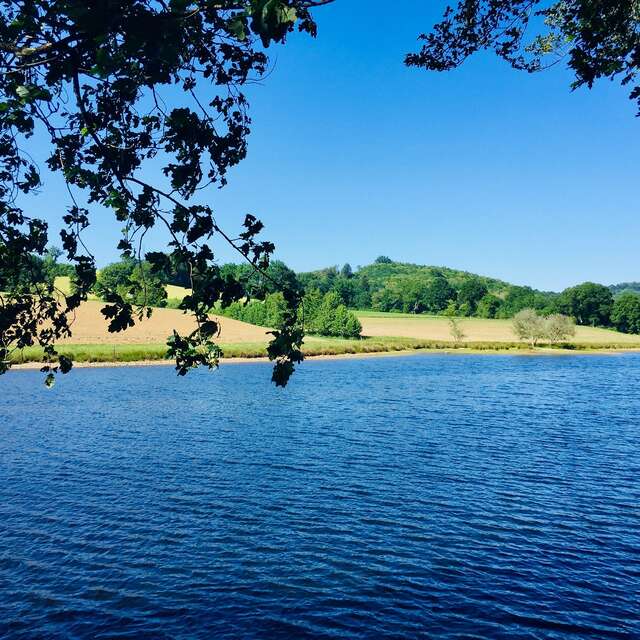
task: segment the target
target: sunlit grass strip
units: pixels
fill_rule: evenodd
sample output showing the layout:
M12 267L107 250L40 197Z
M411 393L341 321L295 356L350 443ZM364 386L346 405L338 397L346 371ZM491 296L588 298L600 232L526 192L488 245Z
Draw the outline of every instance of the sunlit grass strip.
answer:
M115 362L132 362L150 360L166 360L167 346L162 344L130 345L86 344L88 345L60 345L57 349L60 354L72 358L75 362L92 363ZM38 347L28 347L24 349L12 352L11 361L15 363L43 362L43 350Z
M440 351L487 352L530 351L527 344L516 342L466 342L457 344L452 342L422 340L407 338L380 337L349 340L332 338L308 337L303 350L306 356L322 356L377 353L425 350ZM87 344L89 345L63 345L59 347L59 352L80 363L119 363L167 360L167 347L163 344L126 345ZM225 358L258 358L266 356L266 343L255 343L222 344ZM640 349L640 343L634 344L625 343L621 344L603 343L599 344L572 344L540 345L538 349L552 349L578 351L619 350ZM11 357L13 363L43 362L42 348L32 347L14 351Z

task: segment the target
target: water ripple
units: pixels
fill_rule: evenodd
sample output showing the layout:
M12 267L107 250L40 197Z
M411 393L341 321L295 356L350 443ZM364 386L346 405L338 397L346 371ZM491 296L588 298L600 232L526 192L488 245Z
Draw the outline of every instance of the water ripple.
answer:
M306 363L285 393L271 388L265 365L227 366L215 376L197 372L179 380L166 368L80 370L61 380L52 391L43 390L39 373L16 372L2 378L0 402L0 638L327 638L595 638L640 638L640 356L555 358L438 356Z

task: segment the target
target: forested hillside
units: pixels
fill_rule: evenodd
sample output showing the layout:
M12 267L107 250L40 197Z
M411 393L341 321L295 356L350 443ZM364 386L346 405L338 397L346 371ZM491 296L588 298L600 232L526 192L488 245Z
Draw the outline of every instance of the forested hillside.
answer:
M217 311L237 319L264 326L277 327L286 307L281 289L295 290L306 302L302 307L306 326L320 335L351 337L359 335L360 325L349 309L502 319L511 318L523 309L534 309L543 315L562 314L573 317L579 325L613 327L628 333L640 333L640 282L630 282L609 286L587 282L568 288L561 293L546 292L451 268L396 262L383 255L370 264L354 269L348 264L297 274L281 261L272 261L263 276L249 265L225 264L219 268L220 278L232 278L243 284L245 302L216 306ZM162 269L145 261L124 260L104 267L99 271L94 293L105 301L115 293L132 304L183 308L182 298L173 300L167 293L180 286L186 294L190 289L190 277L185 271L174 267L171 256L167 256ZM33 256L33 267L43 281L73 274L71 266L57 261L61 251L51 248L44 260ZM5 281L0 267L0 289L13 283Z
M305 291L317 289L324 293L330 291L336 291L350 308L396 311L408 313L424 313L509 318L523 308L529 307L551 312L558 294L537 291L530 288L512 285L504 281L446 267L429 266L395 262L382 255L373 264L361 267L355 273L348 264L340 269L332 267L312 272L298 274L298 280Z

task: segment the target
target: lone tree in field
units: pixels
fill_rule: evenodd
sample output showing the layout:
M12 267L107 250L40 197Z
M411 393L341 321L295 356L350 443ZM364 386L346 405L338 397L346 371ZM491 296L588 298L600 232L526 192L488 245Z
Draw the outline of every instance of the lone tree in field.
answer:
M117 248L125 258L148 263L158 273L172 269L185 275L192 290L180 307L195 316L198 328L189 335L171 335L168 346L181 376L197 365L216 366L221 352L215 341L220 329L207 313L214 304L228 305L254 293L245 279L221 271L216 262L215 241L229 243L264 281L274 245L257 237L264 225L249 213L238 230L223 229L210 201L211 185L224 186L228 170L245 158L250 122L243 86L266 72L268 60L264 50L273 43L283 43L294 28L315 35L316 29L310 9L341 0L200 0L0 0L0 275L7 288L0 296L0 374L9 369L12 350L40 344L50 364L45 369L50 384L56 371L69 372L72 362L56 353L55 342L71 334L70 317L96 282L96 264L82 236L94 217L110 210L123 233ZM575 75L574 87L591 85L600 78L616 78L629 87L631 98L640 101L637 73L640 62L640 13L637 0L463 0L445 12L442 22L420 37L422 48L406 57L407 65L437 71L452 70L478 51L490 48L516 68L533 73L565 59ZM34 257L43 255L50 240L46 222L25 209L28 195L41 188L41 175L29 151L34 139L49 141L48 168L64 178L70 196L60 240L68 260L75 265L73 293L64 295L42 276ZM284 295L289 311L267 350L274 363L273 381L284 386L300 360L303 331L296 319L300 293L274 282ZM103 313L111 331L121 331L152 311L144 300L144 278L130 278L130 291L109 291ZM164 226L170 238L169 253L144 250L145 235L155 226ZM150 179L147 167L161 165L163 179ZM379 10L390 14L394 7L383 5Z
M544 319L544 337L552 343L564 342L575 336L575 324L572 318L561 314L553 314Z
M459 323L458 319L452 316L448 316L449 327L450 333L453 338L455 343L459 344L463 341L466 336L464 332Z
M515 335L521 340L526 340L533 349L538 342L544 338L546 334L545 320L533 309L523 309L514 316L512 323Z
M458 321L454 318L449 318L450 328L450 332L453 338L455 343L458 344L462 342L466 336Z

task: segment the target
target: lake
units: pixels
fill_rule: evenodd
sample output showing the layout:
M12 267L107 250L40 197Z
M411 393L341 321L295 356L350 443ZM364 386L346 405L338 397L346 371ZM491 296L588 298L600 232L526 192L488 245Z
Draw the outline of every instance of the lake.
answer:
M52 390L44 389L40 372L11 372L0 379L0 638L559 638L640 638L640 355L550 357L437 355L306 362L285 391L272 388L267 364L227 364L216 374L198 370L179 380L170 367L82 369L60 378Z

